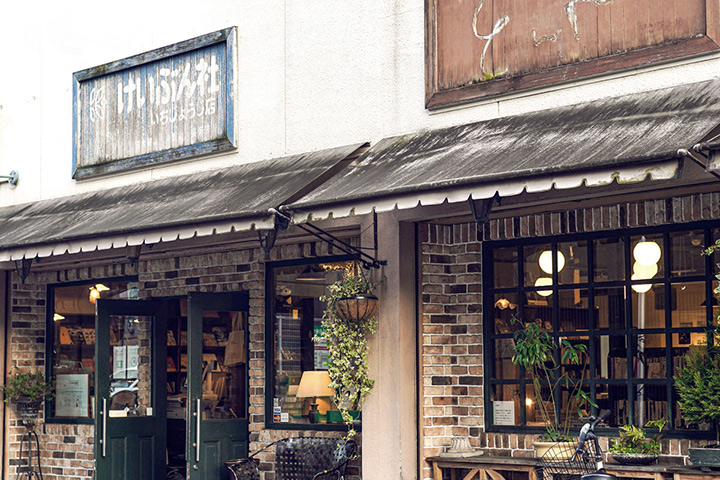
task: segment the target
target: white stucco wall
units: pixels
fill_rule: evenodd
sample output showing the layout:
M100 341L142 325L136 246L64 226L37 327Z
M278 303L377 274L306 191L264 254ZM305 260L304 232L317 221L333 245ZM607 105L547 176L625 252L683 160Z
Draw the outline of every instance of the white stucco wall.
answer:
M312 0L265 0L147 1L130 0L120 3L79 0L75 2L16 3L4 9L0 34L4 63L0 76L0 176L18 169L22 178L16 188L0 183L0 206L66 195L191 172L364 141L375 141L388 136L508 115L720 76L720 58L716 55L512 96L435 113L424 109L424 2L419 0L347 2ZM72 139L72 76L73 72L157 48L234 25L238 26L238 151L120 175L78 182L71 179Z

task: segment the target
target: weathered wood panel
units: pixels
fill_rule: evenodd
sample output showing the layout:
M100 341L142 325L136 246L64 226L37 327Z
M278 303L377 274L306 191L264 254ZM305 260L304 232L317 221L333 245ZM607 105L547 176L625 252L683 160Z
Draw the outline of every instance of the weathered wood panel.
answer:
M516 90L519 83L528 83L525 77L545 73L549 80L538 84L545 85L557 81L554 72L561 72L563 81L640 65L720 48L714 40L719 36L717 1L693 0L427 0L427 60L428 108ZM472 87L472 95L457 92ZM568 76L574 70L578 74Z
M234 142L233 93L234 57L234 29L228 29L182 43L76 73L74 95L74 178L85 178L235 147Z

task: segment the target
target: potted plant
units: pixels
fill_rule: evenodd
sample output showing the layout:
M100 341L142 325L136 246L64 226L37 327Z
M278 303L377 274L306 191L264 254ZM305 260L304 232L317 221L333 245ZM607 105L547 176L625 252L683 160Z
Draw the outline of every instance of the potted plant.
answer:
M578 417L582 417L582 408L588 405L597 406L582 388L582 380L588 367L587 347L583 344L572 344L568 339L561 339L558 344L549 333L535 323L523 323L513 316L512 323L520 323L520 328L514 333L515 351L512 360L515 365L522 366L531 376L535 393L534 402L538 407L546 429L540 441L534 443L536 456L540 457L558 442L569 442L573 439L569 435L571 423L571 412L577 411ZM569 367L574 365L581 367L578 375L571 375ZM563 401L562 388L566 389L568 393ZM566 412L565 418L561 418L562 411ZM556 353L560 353L558 362ZM560 352L555 351L560 347Z
M369 376L367 362L368 347L367 342L368 336L375 333L377 324L377 308L371 309L356 307L345 308L339 305L346 299L358 297L375 298L372 294L375 287L383 281L373 282L355 270L351 273L346 273L342 279L328 287L328 295L321 297L321 301L328 302L323 315L322 332L319 337L327 342L329 353L328 372L331 379L330 387L335 390L335 401L343 421L348 427L348 439L356 435L354 425L364 400L373 388L374 382Z
M619 440L611 440L611 444L608 450L614 460L621 464L628 465L646 465L656 461L660 452L660 446L659 441L663 435L662 430L667 422L666 418L647 422L644 428L658 428L658 433L649 438L646 437L646 431L642 428L630 425L624 425L620 427L619 436Z
M675 378L675 387L678 394L678 404L686 421L700 425L715 423L716 431L716 444L706 448L689 448L690 459L693 464L703 467L720 467L720 311L718 311L715 328L710 331L708 336L712 343L693 347L685 358L685 366L679 370L679 374ZM720 239L715 244L703 251L706 256L720 250ZM715 297L720 300L720 284L714 290ZM720 274L716 277L720 280Z
M17 372L11 374L6 384L2 387L4 395L4 401L7 403L12 403L19 414L24 425L29 428L33 428L43 402L47 399L53 398L54 386L52 381L47 381L41 372L37 371L35 372Z

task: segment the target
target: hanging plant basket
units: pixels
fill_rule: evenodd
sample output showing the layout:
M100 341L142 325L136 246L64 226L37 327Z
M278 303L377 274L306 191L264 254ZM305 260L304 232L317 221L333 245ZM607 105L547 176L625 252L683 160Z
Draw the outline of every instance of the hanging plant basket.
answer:
M342 297L336 300L334 305L336 314L341 318L346 321L361 322L377 315L379 308L379 301L377 297L370 295L364 296Z

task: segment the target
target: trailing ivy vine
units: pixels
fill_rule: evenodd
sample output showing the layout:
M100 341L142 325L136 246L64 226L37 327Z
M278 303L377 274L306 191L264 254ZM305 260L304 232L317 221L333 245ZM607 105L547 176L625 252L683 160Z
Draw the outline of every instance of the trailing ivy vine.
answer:
M322 333L316 340L326 340L330 355L328 369L331 380L330 387L335 390L335 402L348 429L347 439L354 437L357 433L354 427L354 419L351 412L360 410L365 399L373 389L374 382L369 375L367 361L368 351L367 338L376 332L377 320L375 316L359 321L345 320L336 314L335 307L337 300L343 297L370 295L375 287L384 281L373 282L368 279L356 267L355 272L345 274L343 278L328 287L329 294L319 298L328 304L323 314Z

